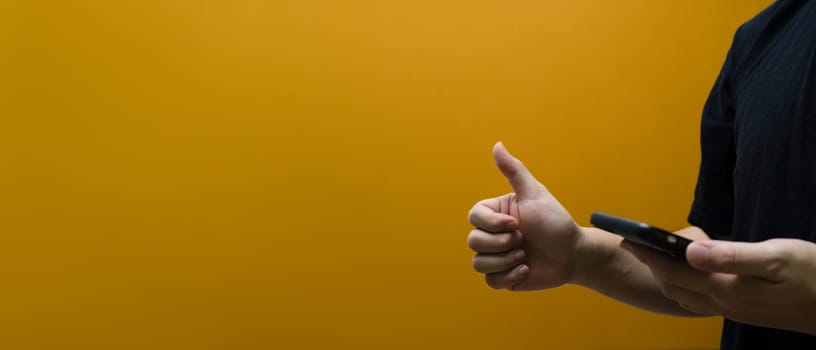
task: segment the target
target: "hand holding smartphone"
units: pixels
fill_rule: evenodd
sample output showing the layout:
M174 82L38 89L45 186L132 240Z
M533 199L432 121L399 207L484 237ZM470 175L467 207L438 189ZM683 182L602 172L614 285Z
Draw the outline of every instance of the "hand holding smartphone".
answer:
M622 236L627 240L639 245L648 247L663 253L679 259L685 260L687 247L692 241L688 239L659 228L654 227L645 223L635 221L599 212L596 212L591 215L590 223L599 228Z

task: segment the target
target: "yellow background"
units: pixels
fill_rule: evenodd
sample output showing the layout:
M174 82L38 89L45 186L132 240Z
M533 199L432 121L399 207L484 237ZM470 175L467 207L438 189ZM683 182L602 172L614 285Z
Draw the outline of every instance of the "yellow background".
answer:
M7 349L107 349L496 348L579 349L714 348L718 343L720 319L674 319L639 311L577 287L519 294L490 290L470 267L466 214L474 201L510 191L490 159L491 145L501 139L559 198L583 226L592 210L603 210L673 228L682 227L692 196L699 156L697 134L700 111L737 26L770 2L766 0L622 1L388 1L244 0L0 1L0 347Z

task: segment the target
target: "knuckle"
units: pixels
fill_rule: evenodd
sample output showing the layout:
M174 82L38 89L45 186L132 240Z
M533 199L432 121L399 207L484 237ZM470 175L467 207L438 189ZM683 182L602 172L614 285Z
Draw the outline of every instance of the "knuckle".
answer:
M477 215L476 206L474 206L468 213L468 221L470 224L475 226L476 225Z
M793 253L789 250L780 249L775 247L769 252L769 257L766 264L764 266L764 272L768 275L773 276L777 276L782 275L784 271L788 268L789 263L793 258Z
M482 259L477 255L472 258L472 266L475 271L482 273L484 273L485 269L484 263Z
M737 264L737 256L736 252L732 249L725 249L719 253L714 255L714 261L716 266L721 266L728 271L732 271L736 268Z
M497 242L496 240L497 246L497 248L501 250L501 251L505 251L509 250L513 248L512 236L508 235L503 235L499 237L497 237Z
M492 273L504 269L504 261L500 261L493 257L483 257L478 255L474 257L473 264L473 269L480 273Z
M471 231L467 238L467 243L468 247L474 251L478 251L480 248L480 240L478 236L478 233L474 230L475 231Z

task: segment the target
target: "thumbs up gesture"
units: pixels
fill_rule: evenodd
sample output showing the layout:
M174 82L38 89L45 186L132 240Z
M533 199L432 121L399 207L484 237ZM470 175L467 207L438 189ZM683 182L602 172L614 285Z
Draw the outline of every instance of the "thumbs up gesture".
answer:
M494 145L493 154L497 166L513 188L514 193L480 201L469 212L469 221L475 227L468 236L468 246L477 253L473 259L473 269L484 274L488 285L496 289L523 290L535 290L557 287L570 281L574 272L578 253L583 242L583 232L563 207L549 191L531 175L521 162L508 153L502 143Z

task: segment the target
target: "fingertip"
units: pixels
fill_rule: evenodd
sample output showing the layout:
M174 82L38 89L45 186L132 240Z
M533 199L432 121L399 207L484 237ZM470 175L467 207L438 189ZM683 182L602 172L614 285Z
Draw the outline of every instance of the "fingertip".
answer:
M504 172L512 170L512 163L515 158L511 155L502 142L497 142L493 148L493 157L495 162L500 169Z
M522 264L517 267L517 271L521 278L522 277L523 277L530 273L530 267L525 264Z
M494 143L493 151L495 152L503 150L507 151L506 150L505 146L504 146L502 141L498 141L495 145Z
M498 142L493 146L492 151L492 155L495 161L498 162L498 158L499 160L501 154L505 152L506 152L506 150L502 142Z

